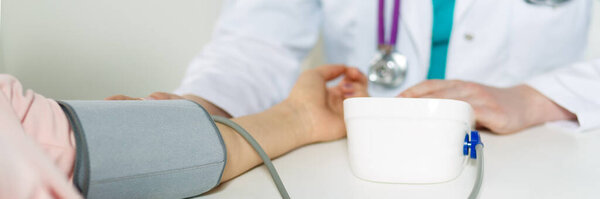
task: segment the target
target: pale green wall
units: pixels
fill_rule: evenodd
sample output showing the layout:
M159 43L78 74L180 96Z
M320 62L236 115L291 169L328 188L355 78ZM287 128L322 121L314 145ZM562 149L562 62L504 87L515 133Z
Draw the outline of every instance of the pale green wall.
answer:
M2 0L4 60L4 71L18 77L26 88L30 88L49 97L61 99L102 99L107 96L117 94L127 94L135 96L144 96L153 91L172 91L178 86L188 64L209 40L222 4L220 0L180 0L176 1L150 0Z
M2 32L2 0L0 0L0 73L4 73L4 69L3 48L3 44L2 39L3 41Z

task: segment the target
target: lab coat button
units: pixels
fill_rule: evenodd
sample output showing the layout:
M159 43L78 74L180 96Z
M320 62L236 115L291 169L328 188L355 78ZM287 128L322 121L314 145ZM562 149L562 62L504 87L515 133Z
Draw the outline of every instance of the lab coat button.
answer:
M475 37L471 34L468 33L464 35L465 39L468 41L472 41L474 38Z

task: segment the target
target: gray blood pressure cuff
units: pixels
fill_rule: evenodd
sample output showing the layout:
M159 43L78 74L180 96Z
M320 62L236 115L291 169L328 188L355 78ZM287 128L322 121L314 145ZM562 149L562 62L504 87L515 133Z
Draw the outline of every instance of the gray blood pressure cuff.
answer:
M70 121L75 134L77 153L73 179L76 186L86 198L182 198L195 196L205 192L218 185L225 166L226 156L226 149L220 134L211 117L202 107L193 102L185 100L158 100L156 101L63 101L59 102Z

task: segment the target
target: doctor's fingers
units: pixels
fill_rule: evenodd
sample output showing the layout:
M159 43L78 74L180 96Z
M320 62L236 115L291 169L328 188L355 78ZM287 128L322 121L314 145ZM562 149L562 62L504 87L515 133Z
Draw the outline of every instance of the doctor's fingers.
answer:
M448 92L451 90L444 90L428 95L422 96L422 98L450 99L460 100L469 103L473 109L476 121L477 126L486 128L494 132L502 134L512 132L511 130L506 128L509 119L505 112L495 99L491 98L484 94L472 93L465 93L468 95L462 96L453 93L459 93L457 92Z
M482 109L499 112L500 108L498 101L483 85L480 85L481 88L471 87L461 87L459 83L458 86L441 90L421 96L420 98L450 99L460 100L468 103L472 106L474 110Z
M474 112L476 120L477 125L484 127L495 133L504 134L516 132L516 129L510 127L509 125L511 121L510 117L496 107L488 106L474 106Z
M111 96L104 99L107 100L143 100L143 98L134 98L129 96L123 95L114 95L116 96Z
M463 84L467 83L459 80L427 80L409 88L403 92L398 95L398 97L403 97L418 98L423 96L437 91L454 87L457 87L462 84Z
M160 100L166 100L181 99L185 99L181 96L170 93L162 92L154 92L148 96L149 99Z
M401 94L402 97L412 95L411 97L426 98L430 98L453 99L460 100L475 104L481 104L486 102L490 97L483 85L455 80L450 80L440 84L441 85L436 85L437 89L435 90L429 90L428 93L423 94L419 95L413 95L411 93L405 94Z
M464 89L450 88L449 89L445 89L439 90L423 95L416 97L419 98L424 98L443 99L452 99L465 101L473 99L470 92L465 91Z
M484 127L493 132L502 134L515 132L515 130L510 123L515 121L509 116L509 112L491 92L486 86L481 85L481 89L457 89L459 90L463 90L462 97L459 91L449 89L424 96L424 98L435 98L454 99L463 101L469 103L473 109L477 125Z

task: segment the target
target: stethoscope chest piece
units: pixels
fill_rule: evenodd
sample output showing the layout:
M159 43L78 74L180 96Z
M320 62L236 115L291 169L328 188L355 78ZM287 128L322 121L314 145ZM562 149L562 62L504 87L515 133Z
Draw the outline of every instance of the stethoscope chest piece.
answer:
M377 53L372 62L368 72L368 78L370 82L388 88L394 88L400 86L405 80L408 66L408 62L406 56L396 52L383 52Z
M389 39L387 42L385 36L385 15L384 17L385 4L384 0L379 0L378 7L377 39L378 45L377 44L378 51L372 61L368 71L368 78L370 82L385 88L395 88L401 85L405 81L408 64L406 56L403 55L396 51L397 39L400 17L400 0L395 0L392 16L391 31L389 34Z

